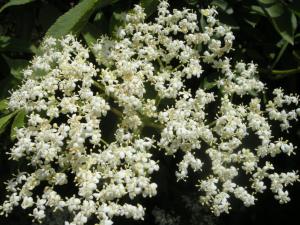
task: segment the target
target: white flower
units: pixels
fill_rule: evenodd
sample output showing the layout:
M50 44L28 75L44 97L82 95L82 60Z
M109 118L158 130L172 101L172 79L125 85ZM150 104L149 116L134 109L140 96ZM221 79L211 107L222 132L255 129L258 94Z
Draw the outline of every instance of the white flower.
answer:
M34 202L32 197L27 197L26 195L23 199L21 206L24 210L25 209L29 207L33 206Z
M10 151L10 157L16 161L25 160L30 167L31 173L20 172L7 183L8 196L0 208L0 213L7 215L20 204L23 209L34 208L32 216L39 221L45 218L45 210L69 210L73 222L64 221L66 225L85 225L91 216L97 219L101 225L112 225L115 215L142 221L145 214L144 206L122 203L125 198L137 203L138 197L154 197L159 189L157 184L152 181L152 174L159 171L159 166L153 156L158 150L174 157L178 155L178 169L174 171L180 183L189 178L189 168L202 176L199 182L200 202L218 216L231 210L230 198L234 197L241 200L247 207L255 204L257 194L266 191L265 178L271 181L270 189L281 204L290 201L288 193L284 188L300 180L296 172L276 173L273 165L265 159L269 156L274 157L281 153L292 155L297 147L282 138L274 139L270 120L278 123L283 131L288 130L300 114L300 110L296 108L300 98L295 95L285 95L282 89L273 89L274 98L266 104L260 98L267 90L264 83L257 78L257 65L252 63L234 62L225 56L231 49L235 38L229 27L222 24L216 18L216 9L210 8L201 10L206 25L202 28L198 22L197 14L188 9L170 11L168 1L161 0L158 9L158 15L154 22L145 22L146 14L141 6L137 6L127 14L124 27L120 27L117 38L101 37L91 50L96 58L95 66L89 58L89 51L70 34L60 39L46 38L41 46L41 50L24 72L24 83L10 95L9 104L10 111L25 109L27 117L24 127L17 130L17 141ZM68 187L73 185L71 198L59 193L60 186ZM186 81L192 78L205 83L201 86L190 89ZM156 213L156 220L163 224L177 221L170 220L160 212ZM240 185L237 178L246 174L251 185ZM259 140L254 148L244 146L251 138ZM117 119L113 123L116 128L102 129L110 119ZM206 68L219 75L211 83ZM248 96L242 104L237 104L233 99ZM147 136L146 128L156 129L155 135ZM115 135L113 141L104 140L111 133ZM203 154L210 162L204 165ZM36 191L41 186L44 190Z

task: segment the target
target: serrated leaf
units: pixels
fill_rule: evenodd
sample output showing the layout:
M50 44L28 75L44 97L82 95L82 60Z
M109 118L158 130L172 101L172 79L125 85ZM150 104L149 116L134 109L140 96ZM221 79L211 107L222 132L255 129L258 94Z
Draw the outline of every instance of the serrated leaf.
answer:
M58 38L71 33L76 34L80 32L82 28L86 25L89 19L89 18L94 11L99 8L112 3L112 1L106 0L84 0L79 3L57 19L55 23L49 28L46 34L46 36L52 36Z
M6 9L7 8L13 6L15 6L27 4L36 1L34 0L10 0L10 1L3 5L0 10L0 13Z
M25 40L21 39L13 38L6 36L0 36L0 52L4 52L8 51L11 52L21 52L32 53L36 53L37 49L33 44Z
M0 134L2 134L5 130L6 126L8 125L10 121L13 117L15 114L15 112L14 112L12 113L11 113L7 115L0 118Z
M25 110L20 110L16 115L14 119L11 127L11 131L10 135L12 140L14 140L16 137L16 129L20 128L24 126L25 117L26 115Z
M0 102L0 111L6 110L8 106L8 101L6 99L2 99Z

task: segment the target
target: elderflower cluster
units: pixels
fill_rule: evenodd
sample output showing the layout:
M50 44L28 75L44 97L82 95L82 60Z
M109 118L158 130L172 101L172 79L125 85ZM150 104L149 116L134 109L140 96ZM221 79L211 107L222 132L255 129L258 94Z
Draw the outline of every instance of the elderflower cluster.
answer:
M48 207L54 210L67 210L73 216L73 220L64 222L71 225L85 225L90 217L96 216L103 225L112 224L111 220L113 216L124 216L135 219L143 219L144 209L141 205L125 204L117 203L119 199L127 196L132 199L139 195L146 197L156 195L157 184L151 182L150 174L159 169L157 163L151 159L152 155L149 150L153 147L153 141L149 138L143 138L126 128L120 126L116 132L116 140L108 144L102 139L101 122L110 109L108 101L92 88L98 72L94 65L88 61L89 53L73 36L68 36L60 40L50 38L46 39L41 48L43 53L35 58L29 68L25 71L27 75L22 86L11 95L9 106L11 110L25 109L28 116L26 126L16 131L18 140L10 152L10 157L15 160L27 159L34 172L21 172L7 182L7 191L11 194L1 207L2 214L9 214L13 208L19 205L24 209L31 208L34 219L39 221L45 218L45 211ZM70 183L74 185L73 195L68 197L58 192L60 187ZM41 186L43 191L37 194L35 190ZM40 61L44 62L43 68L39 65Z
M27 114L26 126L17 130L17 141L10 151L10 157L14 160L27 160L31 172L20 172L7 182L7 198L1 207L1 213L7 215L17 206L31 209L33 218L38 221L45 219L45 209L68 211L72 216L70 221L65 221L65 225L84 225L91 218L97 218L100 225L111 225L114 216L123 216L137 220L143 219L145 208L136 202L139 197L151 197L157 194L157 184L151 181L152 173L159 171L158 162L152 159L156 151L163 151L167 155L182 155L175 174L179 180L188 180L190 168L199 176L200 202L211 209L214 214L228 213L231 207L230 199L234 197L242 201L245 206L255 205L257 194L267 190L266 179L271 181L270 189L281 204L290 201L286 187L299 179L296 172L277 173L268 156L274 157L281 153L288 155L294 154L295 146L287 140L273 138L272 121L279 122L282 130L288 130L290 123L300 115L300 108L287 110L286 105L297 107L299 97L295 95L285 95L281 89L274 89L274 99L265 104L261 100L266 88L257 77L256 64L240 62L234 63L226 55L232 48L234 36L229 27L222 24L216 19L217 12L214 8L202 9L203 27L199 22L196 13L188 9L170 11L168 1L162 0L158 7L158 15L154 22L147 22L143 8L137 5L127 16L125 24L113 38L101 37L91 50L83 47L71 34L61 39L47 38L41 46L41 53L34 58L29 68L24 71L25 79L20 88L12 93L9 103L10 110L25 110ZM200 83L209 75L203 68L209 68L219 73L210 90L197 85L195 90L188 88L187 81L193 79ZM118 117L116 129L108 130L103 127L104 121L115 119L114 115ZM159 132L159 136L146 136L143 127L153 128ZM258 138L256 147L247 147L246 142L252 135ZM249 179L249 185L239 184L236 179L246 174ZM96 59L95 65L88 59L91 51ZM72 194L64 197L63 190L67 186ZM208 166L202 158L204 154L211 160ZM109 141L104 138L108 136L104 131L114 135ZM239 103L235 99L243 99L244 95L249 97Z

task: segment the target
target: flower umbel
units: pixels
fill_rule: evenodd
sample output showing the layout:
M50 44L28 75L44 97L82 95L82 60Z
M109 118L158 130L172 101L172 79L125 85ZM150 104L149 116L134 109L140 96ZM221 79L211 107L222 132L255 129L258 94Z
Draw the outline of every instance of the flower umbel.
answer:
M101 225L112 224L113 216L123 216L137 220L143 219L146 209L136 202L138 196L151 197L157 194L157 184L152 181L152 174L159 171L158 163L152 156L162 150L167 156L181 152L182 157L174 174L180 180L189 179L189 168L198 173L199 179L200 202L211 209L214 214L228 213L231 207L230 199L234 197L242 201L245 206L254 205L258 194L267 190L266 179L271 181L270 189L281 204L291 200L285 187L297 181L299 177L296 172L277 173L268 156L274 157L281 153L291 156L296 147L287 140L273 137L272 124L277 121L282 131L287 131L300 114L300 108L296 109L300 98L295 95L285 95L282 89L273 89L274 99L265 104L262 97L266 90L265 86L258 78L255 63L233 62L225 55L232 50L234 36L229 27L222 24L216 19L217 11L213 8L200 10L206 22L204 26L200 26L196 13L188 9L169 11L168 1L161 1L158 7L158 15L155 22L145 22L146 15L141 7L137 6L127 15L125 25L119 29L115 37L101 37L91 50L87 49L70 34L62 39L46 38L41 46L41 53L34 58L28 69L24 71L25 79L20 88L11 94L9 105L10 110L26 109L27 121L25 126L17 130L17 141L9 153L12 160L27 159L30 172L20 172L7 183L7 200L1 205L1 213L7 215L19 204L23 209L31 208L33 218L38 221L44 218L46 209L68 211L72 219L64 224L77 225L86 224L90 218L97 218ZM218 73L210 88L204 85L190 88L186 82L193 79L203 83L208 74L204 68L209 68ZM108 141L102 127L105 119L117 119L116 129L108 132L115 135ZM72 186L73 196L65 196L58 190L65 185ZM145 126L159 131L159 136L146 136L143 130ZM250 148L244 143L252 135L258 139L256 147ZM250 183L246 186L238 183L236 178L247 174ZM204 172L205 165L202 154L208 155L211 167ZM214 118L207 113L211 105L217 106ZM89 57L92 51L97 63L93 64ZM42 187L42 193L36 191L37 187ZM240 104L235 99L245 98ZM162 217L161 211L157 211L157 216ZM289 111L285 106L295 107Z

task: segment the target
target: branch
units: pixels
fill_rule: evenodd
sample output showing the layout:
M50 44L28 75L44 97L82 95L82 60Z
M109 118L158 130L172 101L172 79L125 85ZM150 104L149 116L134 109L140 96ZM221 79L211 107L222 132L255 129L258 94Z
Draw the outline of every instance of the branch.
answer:
M286 78L286 77L300 73L300 67L298 68L291 69L285 70L265 70L263 69L258 72L269 75L269 78L274 80ZM271 76L271 75L275 75L276 76Z

